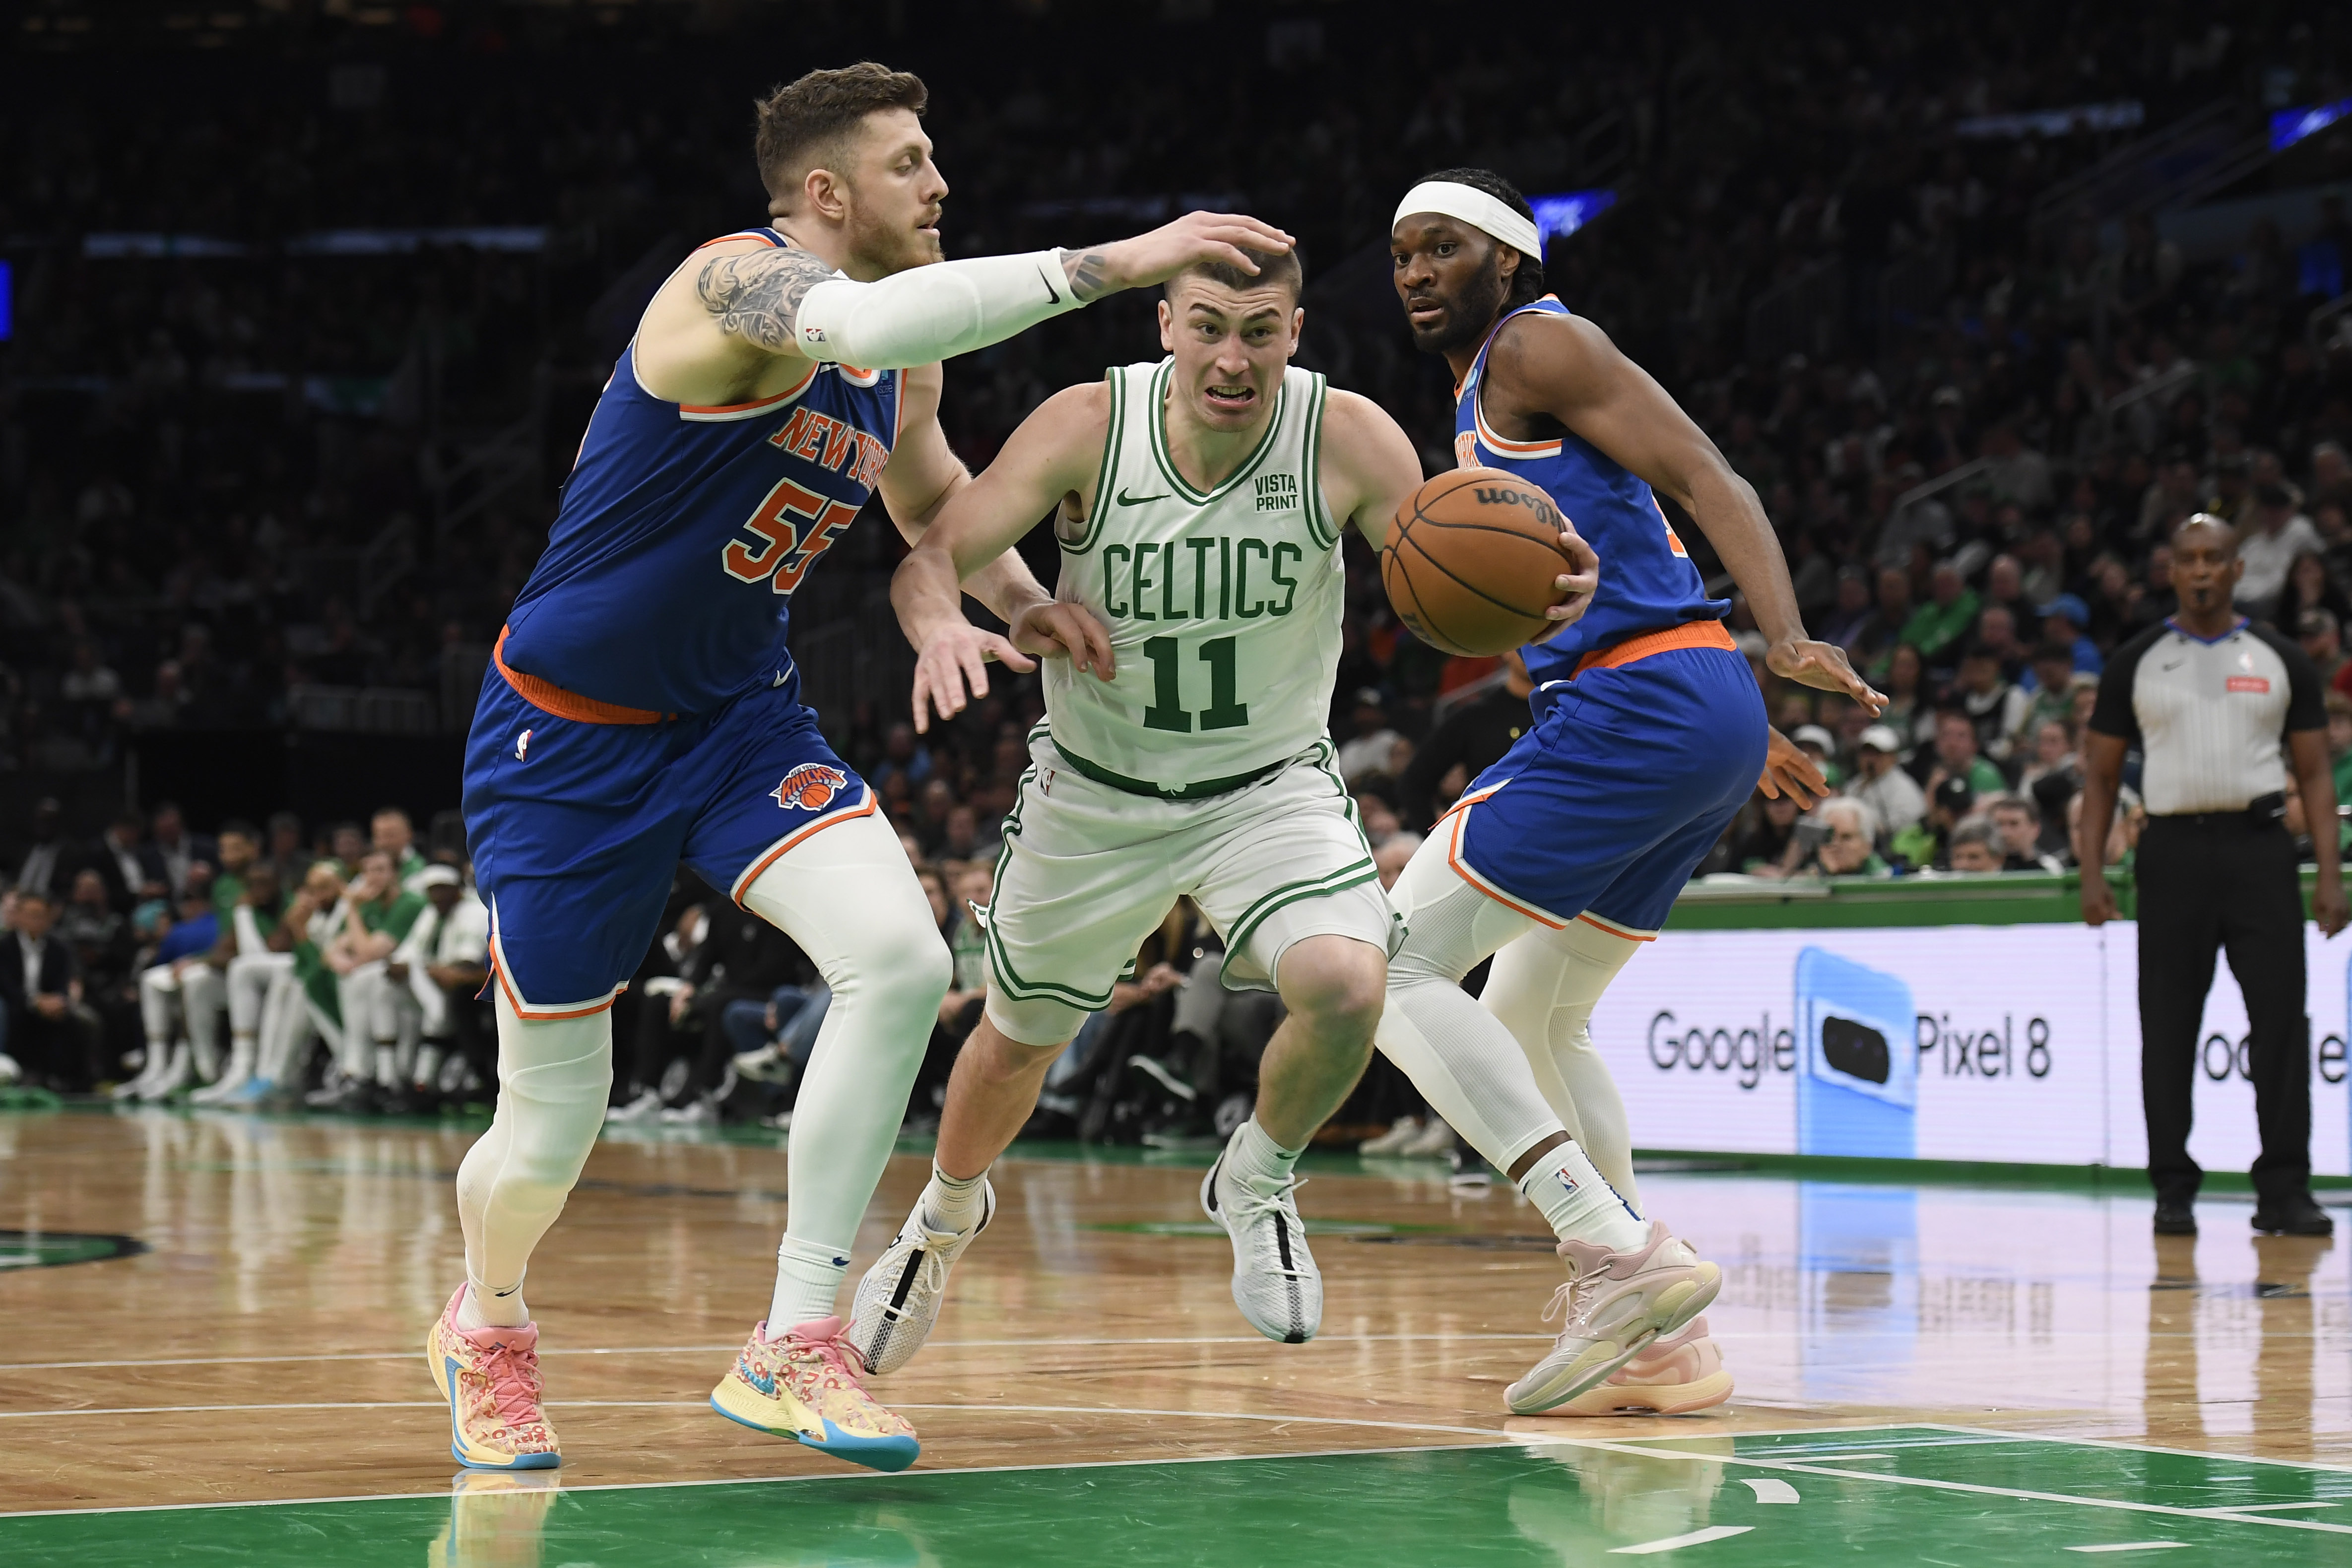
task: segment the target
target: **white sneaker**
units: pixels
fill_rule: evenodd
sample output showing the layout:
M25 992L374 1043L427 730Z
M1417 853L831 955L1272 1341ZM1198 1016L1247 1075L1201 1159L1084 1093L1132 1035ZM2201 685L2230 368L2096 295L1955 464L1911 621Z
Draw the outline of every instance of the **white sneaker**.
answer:
M1304 1180L1293 1174L1277 1182L1244 1178L1227 1170L1234 1152L1230 1140L1202 1183L1200 1196L1203 1211L1227 1231L1235 1255L1232 1295L1245 1320L1265 1337L1281 1342L1301 1344L1318 1331L1322 1308L1322 1281L1309 1250L1293 1194Z
M1422 1123L1416 1116L1407 1115L1398 1120L1384 1132L1360 1144L1358 1152L1367 1155L1386 1155L1397 1153L1422 1131Z
M1647 1243L1634 1251L1618 1252L1572 1238L1561 1241L1557 1250L1569 1266L1570 1277L1555 1294L1543 1317L1563 1314L1563 1327L1553 1350L1505 1392L1508 1408L1517 1415L1536 1415L1572 1401L1609 1379L1662 1335L1675 1334L1703 1311L1721 1289L1720 1270L1654 1220Z
M150 1046L142 1052L142 1066L132 1078L118 1084L110 1090L110 1099L115 1102L125 1102L142 1098L148 1086L163 1078L169 1058L169 1046L159 1047Z
M888 1247L862 1278L855 1296L850 1321L844 1335L871 1374L886 1374L903 1367L920 1349L937 1321L949 1272L962 1252L991 1222L996 1205L992 1187L983 1177L980 1222L968 1232L935 1231L924 1225L921 1197Z
M1730 1396L1734 1382L1724 1367L1720 1349L1709 1335L1706 1318L1695 1318L1677 1333L1655 1339L1609 1379L1551 1411L1555 1415L1681 1415L1719 1405Z
M699 1097L683 1106L660 1110L657 1119L663 1125L680 1126L716 1126L719 1119L716 1100L707 1097Z
M645 1121L662 1110L662 1100L658 1092L649 1089L642 1091L625 1106L609 1107L605 1114L604 1122L627 1124Z
M224 1103L239 1091L250 1077L255 1053L251 1044L239 1044L233 1047L230 1060L215 1081L193 1092L190 1097L191 1103L209 1105Z
M193 1047L184 1039L173 1047L163 1072L156 1079L146 1083L136 1096L143 1103L159 1103L185 1089L194 1081L194 1068Z
M734 1071L743 1079L757 1082L781 1084L789 1083L794 1075L793 1066L788 1055L777 1045L771 1044L754 1051L735 1054L730 1059Z
M1399 1155L1409 1157L1443 1157L1454 1149L1456 1140L1454 1130L1441 1117L1433 1114L1417 1134L1396 1151Z
M22 1071L18 1063L4 1052L0 1052L0 1088L11 1087L22 1079Z

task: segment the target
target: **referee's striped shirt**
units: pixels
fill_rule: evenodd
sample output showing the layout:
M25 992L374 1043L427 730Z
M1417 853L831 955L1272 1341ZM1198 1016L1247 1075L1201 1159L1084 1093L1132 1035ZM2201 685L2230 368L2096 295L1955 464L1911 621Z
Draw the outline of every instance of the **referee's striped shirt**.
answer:
M2243 810L2258 798L2284 791L2287 778L2283 740L2289 731L2326 730L2323 688L2315 668L2299 647L2270 627L2244 621L2211 641L2186 632L2168 618L2118 647L2105 668L2088 728L2123 740L2144 754L2142 794L2147 811L2154 816Z

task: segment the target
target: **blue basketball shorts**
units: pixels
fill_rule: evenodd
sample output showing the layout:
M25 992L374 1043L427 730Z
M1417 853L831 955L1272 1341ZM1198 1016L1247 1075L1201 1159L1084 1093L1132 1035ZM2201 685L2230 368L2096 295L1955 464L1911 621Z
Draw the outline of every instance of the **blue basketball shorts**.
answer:
M1726 646L1680 646L1590 668L1536 693L1537 722L1503 758L1479 776L1433 832L1445 837L1453 868L1484 891L1556 930L1579 917L1639 939L1656 932L1694 869L1757 786L1765 763L1768 725L1757 683L1743 656Z
M758 874L796 844L827 826L877 810L876 795L829 747L794 689L751 690L709 715L610 717L632 712L575 697L495 661L487 675L466 750L463 807L478 884L492 917L491 962L510 1005L526 1019L577 1016L607 1008L652 946L680 861L739 902Z

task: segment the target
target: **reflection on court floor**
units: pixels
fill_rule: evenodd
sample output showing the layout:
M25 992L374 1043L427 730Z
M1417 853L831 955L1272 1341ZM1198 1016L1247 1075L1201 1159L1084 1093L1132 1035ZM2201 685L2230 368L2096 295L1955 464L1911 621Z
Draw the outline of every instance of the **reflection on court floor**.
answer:
M956 1297L922 1359L879 1387L924 1433L922 1463L898 1478L855 1472L718 1422L702 1397L760 1306L788 1197L775 1139L605 1142L532 1277L566 1467L553 1477L450 1476L445 1420L415 1349L460 1265L448 1184L470 1129L72 1111L0 1117L0 1562L482 1564L1223 1563L1569 1563L1675 1552L1721 1563L1815 1563L1847 1554L1973 1563L2061 1561L2055 1553L2198 1550L2235 1562L2352 1563L2352 1319L2343 1260L2326 1243L2252 1237L2245 1202L2208 1200L2201 1237L2158 1243L2137 1188L2045 1190L1806 1181L1733 1172L1653 1171L1643 1198L1725 1264L1727 1287L1709 1317L1739 1385L1727 1409L1673 1421L1506 1420L1499 1394L1545 1342L1537 1316L1557 1277L1538 1218L1505 1187L1464 1188L1424 1163L1323 1161L1303 1199L1330 1285L1325 1335L1301 1348L1259 1341L1232 1311L1225 1245L1192 1208L1197 1162L1026 1150L1003 1169L1003 1218L958 1274ZM921 1183L921 1157L895 1161L859 1247L869 1257Z

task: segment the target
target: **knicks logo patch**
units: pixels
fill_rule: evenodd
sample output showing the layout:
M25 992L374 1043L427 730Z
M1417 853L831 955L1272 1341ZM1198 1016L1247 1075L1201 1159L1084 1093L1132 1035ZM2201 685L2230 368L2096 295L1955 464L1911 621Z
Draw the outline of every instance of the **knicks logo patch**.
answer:
M772 794L781 807L815 812L825 809L846 789L848 779L840 769L826 764L808 763L793 769Z

